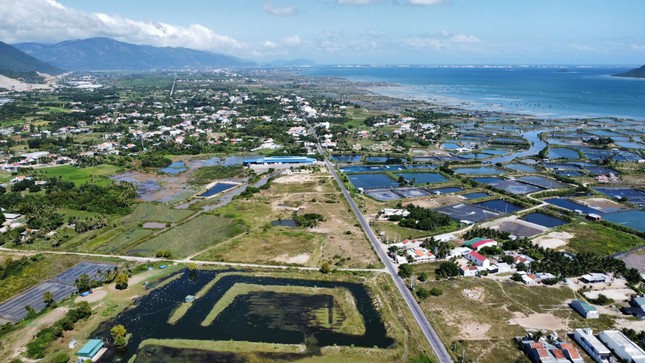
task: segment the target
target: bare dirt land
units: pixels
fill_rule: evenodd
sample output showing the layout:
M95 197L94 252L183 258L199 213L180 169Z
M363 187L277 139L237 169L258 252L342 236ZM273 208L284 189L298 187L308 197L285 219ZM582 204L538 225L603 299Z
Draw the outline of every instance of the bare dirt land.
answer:
M0 76L0 89L4 89L21 92L25 91L38 90L49 90L53 88L53 84L50 82L42 84L33 84L27 83L1 75Z
M584 293L585 297L592 299L597 299L600 294L602 294L615 301L628 301L634 293L634 291L630 289L610 289L590 291Z
M467 198L457 195L441 195L443 196L438 196L419 199L413 201L409 203L419 207L428 208L432 209L437 208L444 206L459 204L463 202Z
M645 273L645 249L641 249L639 250L620 257L618 258L625 262L626 266L630 268L634 268L638 269L641 273Z
M75 299L75 302L78 303L82 301L87 301L85 302L92 303L97 302L101 300L106 296L107 296L107 291L102 288L98 288L93 290L93 293L86 296L85 297L79 296Z
M59 307L44 315L38 318L25 330L23 330L21 334L16 334L11 337L7 338L7 344L14 337L17 339L11 343L12 346L16 347L9 358L13 358L25 352L26 352L26 345L39 330L45 327L53 324L64 317L68 310L67 308Z
M552 232L542 236L541 236L533 240L533 243L538 246L545 248L556 249L561 247L566 246L569 240L575 236L571 233L561 232Z
M534 314L526 315L520 312L514 312L513 317L510 322L521 326L526 329L539 329L537 330L545 329L550 331L565 330L569 328L564 319L555 316L551 314Z
M625 210L629 209L629 208L617 202L604 198L590 198L586 199L581 199L577 201L588 207L600 210L607 211L612 211Z

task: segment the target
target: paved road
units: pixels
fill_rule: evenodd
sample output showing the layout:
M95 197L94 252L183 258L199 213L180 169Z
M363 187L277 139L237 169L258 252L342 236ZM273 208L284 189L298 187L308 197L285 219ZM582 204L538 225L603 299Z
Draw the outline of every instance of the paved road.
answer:
M357 217L379 257L386 267L386 272L391 275L394 282L407 304L410 310L434 352L439 362L444 363L453 362L450 355L414 297L404 282L398 275L398 271L381 246L379 241L370 226L368 222L352 199L350 194L337 174L329 160L325 156L325 162L353 211ZM321 155L325 155L319 141L317 147L318 151ZM312 135L316 135L311 127Z
M170 259L151 257L145 257L122 255L113 255L74 252L39 250L24 250L12 249L4 247L0 247L0 251L9 252L13 254L22 254L26 255L41 254L66 255L72 255L88 257L113 258L121 259L126 261L143 262L169 262L185 264L194 263L198 265L226 266L235 267L261 268L274 269L283 269L281 270L292 269L306 271L318 271L319 267L307 267L276 265L269 265L245 263L195 260L189 258L183 259ZM337 268L337 270L342 271L369 272L386 272L385 269L349 268Z

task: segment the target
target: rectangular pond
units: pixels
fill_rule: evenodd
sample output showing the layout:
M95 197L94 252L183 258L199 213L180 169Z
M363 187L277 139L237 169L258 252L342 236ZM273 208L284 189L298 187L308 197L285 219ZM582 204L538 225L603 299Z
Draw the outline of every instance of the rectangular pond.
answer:
M473 193L463 194L462 196L468 199L475 199L484 198L489 196L489 194L484 192L477 192Z
M577 150L572 149L568 148L549 148L548 155L547 157L551 159L578 159L581 157L580 156Z
M239 184L231 183L222 183L218 182L207 190L207 191L199 195L202 197L207 198L235 187Z
M645 192L637 189L631 188L611 188L595 187L594 190L607 195L614 198L619 199L625 199L629 201L642 207L645 206Z
M588 207L587 207L564 198L551 198L549 199L545 199L545 202L563 208L573 211L578 210L585 214L598 214L602 215L603 213L602 211Z
M513 194L522 195L533 193L539 191L544 190L544 189L536 186L520 182L516 180L507 180L493 186L496 188Z
M501 183L506 179L495 177L477 177L472 179L476 181L476 182L489 185L496 185Z
M349 180L353 184L355 188L370 189L380 189L400 186L398 182L387 175L379 173L373 174L358 174L348 175Z
M454 169L455 173L469 175L504 175L508 173L503 170L496 167L490 166L487 167L483 166L481 167L466 167L458 168Z
M436 211L449 215L452 218L458 221L467 221L473 223L497 218L501 216L501 214L475 205L463 204L456 205L443 207L436 209Z
M361 161L362 157L362 155L331 155L331 160L336 162L349 163L356 163Z
M540 176L523 176L516 179L525 183L547 189L558 189L570 187L568 185L552 179Z
M398 177L402 177L410 182L414 180L414 185L443 183L449 180L439 173L397 173L396 176Z
M511 214L523 209L521 206L505 201L501 199L492 200L478 203L474 204L474 205L494 211L506 214Z
M347 346L388 348L396 342L387 335L385 324L373 303L367 288L363 284L317 280L265 277L246 275L222 275L218 282L192 303L187 312L173 324L167 322L173 311L184 303L186 296L194 295L221 273L231 271L193 271L183 270L179 277L139 298L134 306L120 313L114 318L101 324L90 336L100 339L110 339L110 328L121 323L132 335L124 349L120 350L111 349L102 357L101 362L126 362L138 351L140 343L146 339L178 339L212 341L241 341L283 344L306 344L309 352L328 346ZM293 286L328 289L339 288L346 289L355 302L355 308L364 321L365 330L363 334L346 334L316 322L316 313L323 310L328 311L334 304L334 298L323 291L318 294L307 295L294 293L276 292L269 290L238 295L209 325L203 323L217 302L236 284L246 284L262 286Z
M637 210L628 211L606 214L602 217L606 219L606 220L641 232L645 232L645 211Z
M462 191L463 189L459 187L444 187L446 188L442 188L428 189L429 192L433 194L447 194L456 193Z
M567 222L559 218L542 213L538 212L534 212L526 215L520 218L522 220L543 226L545 227L552 228L560 226L566 224Z
M518 163L513 163L511 164L506 164L505 166L506 168L520 172L529 173L535 173L536 169L533 167L529 165Z

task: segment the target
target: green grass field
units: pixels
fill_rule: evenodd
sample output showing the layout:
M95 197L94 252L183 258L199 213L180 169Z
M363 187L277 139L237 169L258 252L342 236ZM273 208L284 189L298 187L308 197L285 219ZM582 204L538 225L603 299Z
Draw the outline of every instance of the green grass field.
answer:
M213 215L204 214L171 229L139 244L138 244L131 249L130 253L145 256L153 256L157 250L171 250L173 257L180 258L189 256L241 233L244 231L244 227L237 221L232 219Z
M604 256L628 250L645 244L642 238L628 233L622 232L598 223L584 222L580 223L573 223L565 226L560 230L574 234L575 237L571 239L565 248L576 253L586 252Z
M193 212L189 210L180 210L163 204L147 202L137 204L132 213L126 216L122 220L123 223L135 223L151 221L166 223L177 223L189 217Z
M84 184L93 176L98 184L107 184L111 181L107 177L118 173L121 168L117 166L106 164L85 168L79 168L74 166L66 165L48 168L40 169L47 177L59 177L59 176L65 180L74 182L78 186Z

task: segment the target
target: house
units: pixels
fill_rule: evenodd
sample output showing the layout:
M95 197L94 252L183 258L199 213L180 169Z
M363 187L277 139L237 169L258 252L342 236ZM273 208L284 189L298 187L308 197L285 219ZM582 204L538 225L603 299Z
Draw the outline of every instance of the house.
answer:
M497 246L498 243L494 240L486 238L475 238L468 241L464 242L464 246L468 247L476 251L480 251L482 248L487 247L492 247Z
M10 183L13 184L27 180L32 180L33 178L28 176L20 175L22 176L18 176L10 180Z
M562 350L554 346L547 343L541 341L535 342L532 340L526 340L522 341L523 349L528 356L532 362L539 363L570 363Z
M517 253L515 252L505 252L505 254L510 256L513 257L513 263L516 265L520 263L522 263L527 266L529 266L532 262L536 261L534 259L526 255Z
M404 209L396 209L386 208L381 211L382 215L387 218L394 216L407 217L410 213L410 212Z
M585 283L599 283L606 282L610 279L607 275L600 273L590 273L580 277L579 280Z
M471 251L463 257L465 257L465 258L473 263L477 266L483 267L486 268L490 266L490 260L476 251Z
M537 283L537 279L534 274L526 273L524 274L522 274L522 282L527 285L533 285Z
M645 351L619 331L615 330L605 330L599 334L599 339L620 358L625 362L630 363L645 363Z
M460 271L463 277L470 277L477 276L479 271L477 267L475 266L470 265L460 266Z
M573 338L594 361L598 363L605 363L609 362L612 356L611 351L599 340L593 335L593 331L588 328L583 329L577 329L574 331Z
M536 278L538 282L541 282L545 280L554 279L556 278L556 276L550 273L538 272L539 273L535 273Z
M431 252L424 248L418 247L420 248L408 249L405 253L415 262L427 262L436 260L436 258Z
M104 345L103 341L96 339L91 339L79 350L77 354L78 358L77 357L77 362L83 362L88 359L94 361L97 359Z
M512 268L512 266L506 263L502 262L498 262L498 263L493 266L496 266L497 268L497 273L502 273L511 272Z
M561 349L566 358L570 361L574 363L584 363L584 360L576 349L573 344L569 343L561 342L559 342L555 345L560 349Z
M584 301L580 300L573 300L570 304L571 307L582 316L587 319L599 319L599 313L597 309L593 306Z

